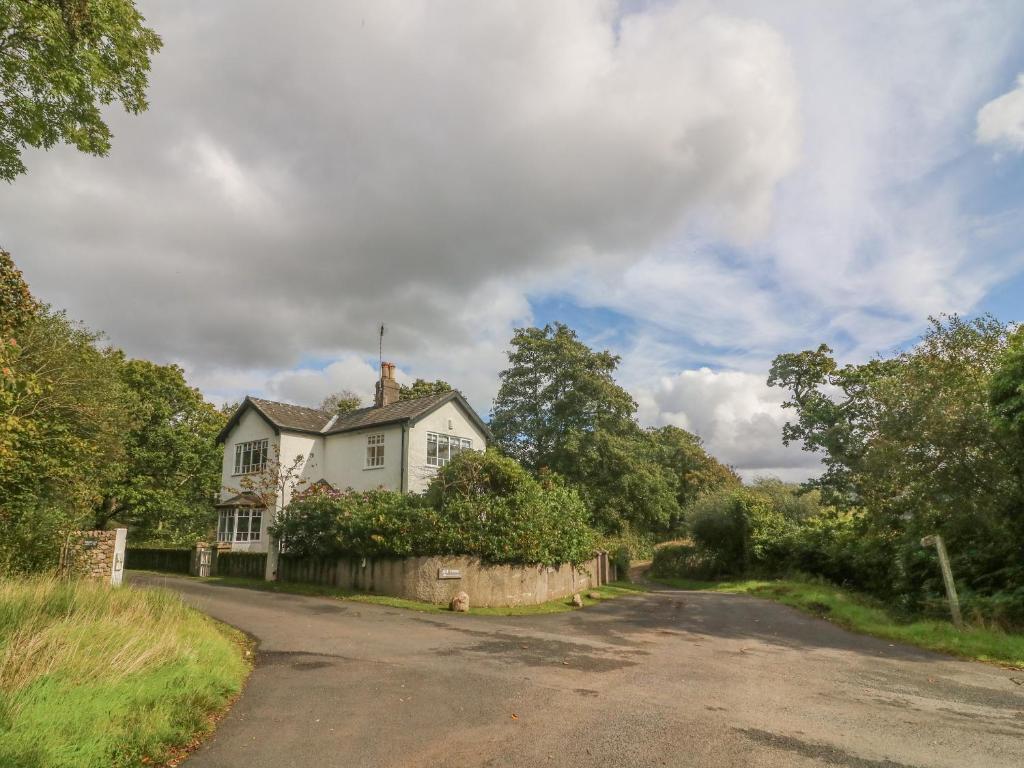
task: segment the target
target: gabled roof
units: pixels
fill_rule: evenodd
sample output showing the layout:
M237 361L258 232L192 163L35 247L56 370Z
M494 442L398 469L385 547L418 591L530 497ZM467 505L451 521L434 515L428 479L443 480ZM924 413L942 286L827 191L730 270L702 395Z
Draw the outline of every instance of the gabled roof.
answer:
M319 434L331 420L333 416L317 409L272 401L247 396L238 407L218 436L217 441L223 442L245 412L251 407L278 433L282 430Z
M391 424L408 422L413 423L435 411L446 403L453 402L461 408L475 425L490 439L491 435L488 427L460 393L453 391L398 402L387 406L362 408L337 415L330 414L314 409L255 398L246 397L218 436L218 442L224 441L247 407L253 407L278 433L282 430L314 434L331 435Z

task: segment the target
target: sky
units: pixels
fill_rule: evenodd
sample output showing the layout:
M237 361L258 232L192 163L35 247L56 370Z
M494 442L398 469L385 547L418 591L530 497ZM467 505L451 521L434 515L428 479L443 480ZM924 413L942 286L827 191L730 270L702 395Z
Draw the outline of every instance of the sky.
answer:
M643 425L678 425L700 434L710 452L749 478L768 474L799 481L819 472L818 457L780 443L784 393L765 384L773 356L829 343L841 362L859 362L913 344L931 315L993 313L1002 321L1024 321L1024 6L1019 2L524 2L220 2L139 0L138 7L165 42L151 69L150 110L138 116L107 110L115 138L108 158L88 157L66 147L25 153L29 173L0 188L0 245L10 251L37 296L99 330L133 356L179 364L210 399L220 404L251 394L314 406L329 392L350 388L369 400L377 374L377 326L385 323L384 352L402 380L443 378L462 390L486 418L514 328L563 321L587 343L622 356L618 379L635 396Z

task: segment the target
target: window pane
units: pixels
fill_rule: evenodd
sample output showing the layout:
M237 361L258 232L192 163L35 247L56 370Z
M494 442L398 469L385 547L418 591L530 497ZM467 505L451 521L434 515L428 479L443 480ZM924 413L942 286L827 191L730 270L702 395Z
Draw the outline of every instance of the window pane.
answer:
M250 541L260 541L261 536L262 510L257 509L252 511L251 515L250 530Z
M236 536L236 541L248 541L249 525L249 511L240 509L237 513Z
M462 450L467 450L471 449L472 445L472 441L470 439L466 439L462 438L461 441L461 446Z
M438 454L437 435L433 433L427 433L427 464L433 466L437 466Z
M235 453L234 474L241 474L242 458L242 444L236 444L235 449Z

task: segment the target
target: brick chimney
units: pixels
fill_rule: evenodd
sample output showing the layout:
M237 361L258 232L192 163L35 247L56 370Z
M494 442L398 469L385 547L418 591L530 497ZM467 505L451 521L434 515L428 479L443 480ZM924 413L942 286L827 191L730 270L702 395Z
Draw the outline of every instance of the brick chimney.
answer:
M394 377L395 365L389 362L382 362L380 378L376 385L375 407L381 407L393 404L398 402L400 389L398 384Z

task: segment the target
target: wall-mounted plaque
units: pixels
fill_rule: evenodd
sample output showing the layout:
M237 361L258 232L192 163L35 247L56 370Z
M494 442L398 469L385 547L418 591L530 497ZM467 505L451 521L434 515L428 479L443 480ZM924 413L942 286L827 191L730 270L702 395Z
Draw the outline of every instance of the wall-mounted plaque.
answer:
M438 579L462 579L462 573L460 569L448 568L440 568L438 572Z

